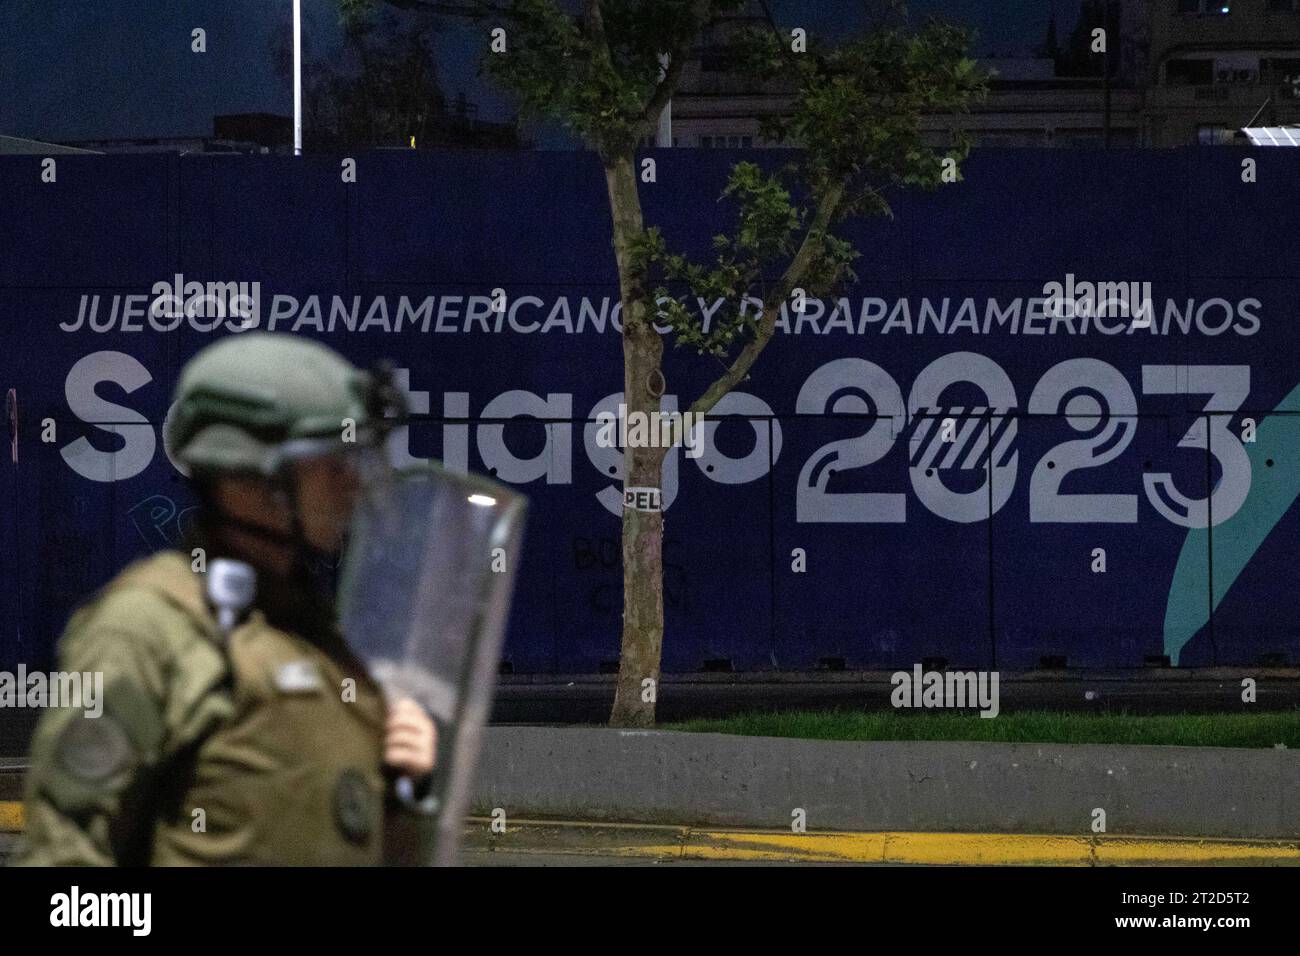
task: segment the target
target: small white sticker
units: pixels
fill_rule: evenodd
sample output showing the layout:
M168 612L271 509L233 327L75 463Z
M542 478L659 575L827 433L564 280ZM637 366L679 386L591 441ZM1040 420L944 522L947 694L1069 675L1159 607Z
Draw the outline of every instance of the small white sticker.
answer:
M662 511L662 502L661 489L654 487L625 487L623 499L624 508L641 512L653 513Z

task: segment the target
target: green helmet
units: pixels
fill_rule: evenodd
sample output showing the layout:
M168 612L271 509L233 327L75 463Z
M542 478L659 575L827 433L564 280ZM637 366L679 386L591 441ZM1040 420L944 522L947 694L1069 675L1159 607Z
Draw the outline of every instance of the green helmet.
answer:
M165 442L173 460L192 474L210 472L250 472L270 477L277 474L285 461L300 454L321 454L348 449L343 440L347 420L353 422L358 442L364 442L379 425L374 400L376 379L319 342L286 334L251 332L229 336L201 350L182 370L175 393L173 409L165 428Z

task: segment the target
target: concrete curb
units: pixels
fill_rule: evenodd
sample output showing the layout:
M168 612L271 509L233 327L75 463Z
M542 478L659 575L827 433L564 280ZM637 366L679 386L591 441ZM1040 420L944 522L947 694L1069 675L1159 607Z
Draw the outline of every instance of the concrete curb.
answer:
M549 821L511 821L503 833L493 833L491 819L470 819L462 846L466 857L489 861L494 853L553 862L557 858L637 859L653 862L747 862L825 864L1060 866L1157 866L1180 865L1221 866L1300 865L1300 844L1292 842L1120 837L950 833L827 833L749 830L709 830L704 828Z
M511 817L774 829L788 832L796 809L804 811L808 831L891 831L949 833L1027 833L1091 837L1095 809L1104 810L1107 834L1291 840L1300 837L1300 752L1288 750L957 742L837 742L601 728L496 727L489 728L474 790L473 813L485 815L500 807Z

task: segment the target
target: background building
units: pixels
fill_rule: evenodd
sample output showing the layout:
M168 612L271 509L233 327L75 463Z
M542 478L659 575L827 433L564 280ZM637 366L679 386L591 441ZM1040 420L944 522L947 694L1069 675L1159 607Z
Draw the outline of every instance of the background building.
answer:
M1144 87L1143 140L1154 147L1195 143L1210 144L1237 141L1236 132L1244 126L1276 126L1300 123L1300 97L1292 80L1300 77L1300 0L1133 0L1135 6L1146 7L1145 22L1147 55L1142 77Z
M1238 131L1246 125L1275 126L1300 123L1300 95L1292 81L1300 77L1300 0L1083 0L1071 36L1058 40L1055 18L1045 24L1045 41L1034 56L985 58L979 62L990 74L989 97L960 119L935 114L923 123L933 145L944 143L955 121L971 133L977 144L1007 146L1171 146L1244 142ZM754 0L743 14L720 22L694 53L672 107L675 146L721 148L769 145L760 132L761 120L789 109L792 97L780 88L765 87L731 71L722 49L730 32L742 27L774 29L761 0ZM1109 56L1091 52L1093 30L1107 25Z

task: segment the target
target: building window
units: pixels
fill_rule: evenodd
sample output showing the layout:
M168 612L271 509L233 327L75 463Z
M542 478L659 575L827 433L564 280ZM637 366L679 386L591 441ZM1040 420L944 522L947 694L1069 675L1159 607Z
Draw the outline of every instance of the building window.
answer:
M751 148L753 144L752 136L743 136L741 139L741 144L742 148Z
M1238 130L1215 125L1199 125L1198 130L1198 144L1205 146L1233 145L1236 141Z
M740 66L739 60L735 54L724 49L714 49L704 51L699 58L702 72L719 73L728 73L737 71Z
M700 136L700 148L713 148L714 143L712 136Z
M1166 84L1172 86L1195 85L1211 85L1214 81L1214 70L1215 62L1211 59L1170 60L1166 66Z
M1300 76L1300 58L1265 58L1260 60L1260 76L1261 82L1272 84L1285 84Z

